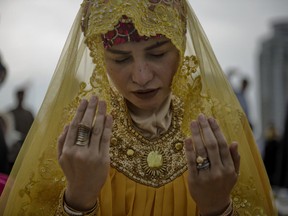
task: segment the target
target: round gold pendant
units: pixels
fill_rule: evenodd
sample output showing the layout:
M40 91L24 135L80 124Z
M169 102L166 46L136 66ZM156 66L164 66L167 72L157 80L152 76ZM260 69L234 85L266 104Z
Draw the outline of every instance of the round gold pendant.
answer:
M148 154L147 159L148 166L151 168L160 168L163 164L163 156L156 150L157 151L152 151Z
M145 152L143 156L142 157L142 163L143 169L146 175L153 177L153 178L158 177L162 175L167 171L167 160L166 156L163 151L157 148L152 148Z

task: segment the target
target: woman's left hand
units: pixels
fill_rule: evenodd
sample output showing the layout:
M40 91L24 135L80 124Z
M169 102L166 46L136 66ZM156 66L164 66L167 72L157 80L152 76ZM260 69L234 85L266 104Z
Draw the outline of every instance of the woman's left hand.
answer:
M218 215L224 212L230 202L230 195L233 188L237 181L240 163L240 156L237 148L239 143L233 142L229 147L225 138L218 124L214 118L207 118L202 114L200 114L197 120L192 121L190 126L192 135L191 137L185 140L185 148L188 165L188 182L190 194L196 203L199 210L202 216Z

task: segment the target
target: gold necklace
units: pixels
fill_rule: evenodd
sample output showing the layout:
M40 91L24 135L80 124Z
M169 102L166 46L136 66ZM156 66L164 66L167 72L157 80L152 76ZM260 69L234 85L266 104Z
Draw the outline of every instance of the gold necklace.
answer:
M152 139L148 139L141 135L134 127L128 113L126 105L122 97L112 92L112 115L114 119L113 132L110 149L111 166L131 179L142 184L154 187L159 187L170 182L182 174L187 170L187 163L183 143L185 137L181 131L181 126L183 115L183 111L182 104L179 98L172 96L171 104L172 116L171 124L168 130L159 137Z

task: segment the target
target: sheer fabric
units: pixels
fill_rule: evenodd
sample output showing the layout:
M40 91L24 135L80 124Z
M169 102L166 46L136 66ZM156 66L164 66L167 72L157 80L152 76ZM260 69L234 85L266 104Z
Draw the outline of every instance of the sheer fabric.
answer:
M189 122L197 117L200 112L217 119L229 143L235 140L239 141L239 150L241 157L241 169L239 179L232 193L233 201L240 215L277 215L275 209L271 191L265 171L247 120L214 54L197 18L188 2L180 0L163 1L159 0L127 1L112 0L108 1L84 1L71 30L40 110L21 150L0 200L0 215L54 215L59 201L59 196L65 185L65 179L57 161L57 139L65 124L71 120L81 98L88 98L93 94L97 94L111 104L111 84L106 74L105 64L103 60L103 45L101 41L101 35L112 29L122 15L126 15L131 18L140 34L148 36L162 34L169 38L178 49L181 55L181 64L173 80L171 93L182 100L184 110L181 125L181 132L186 136L190 136ZM99 215L196 215L197 211L195 203L191 198L187 189L187 172L183 166L182 174L173 178L170 182L157 187L134 181L122 172L111 167L110 174L101 193Z

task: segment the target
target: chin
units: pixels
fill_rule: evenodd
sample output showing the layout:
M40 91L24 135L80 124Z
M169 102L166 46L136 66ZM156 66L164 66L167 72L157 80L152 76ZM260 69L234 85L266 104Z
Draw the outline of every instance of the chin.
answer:
M128 99L127 103L128 107L133 110L134 109L135 111L135 109L139 111L146 111L153 112L158 110L161 105L161 103L159 103L159 99L157 104L157 102L154 101L157 101L157 100L150 101L152 100L143 101L139 101L135 100L137 101L130 100L130 102ZM153 104L153 101L155 102Z
M160 105L152 104L153 105L147 104L140 106L137 108L147 111L152 111L150 112L157 111L159 109Z

